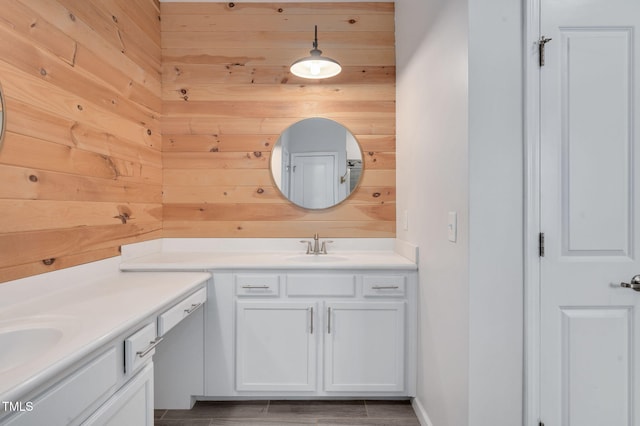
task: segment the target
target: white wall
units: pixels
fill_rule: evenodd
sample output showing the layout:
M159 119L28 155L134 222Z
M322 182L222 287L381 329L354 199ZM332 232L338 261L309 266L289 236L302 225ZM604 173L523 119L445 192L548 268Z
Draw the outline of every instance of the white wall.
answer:
M398 217L402 219L404 210L409 212L409 231L404 231L400 219L397 237L419 245L420 286L419 291L419 354L418 401L425 409L434 426L465 426L468 418L469 312L468 211L469 180L468 173L468 45L467 0L401 0L396 3L397 100L397 199ZM447 238L447 215L449 211L458 211L458 243L450 243Z
M470 425L512 426L522 424L523 348L523 190L524 162L523 157L522 2L510 0L469 0L470 29L469 34L469 126L470 182L470 293L470 404L469 409Z
M522 423L522 185L523 167L522 152L521 5L510 0L398 0L396 4L398 165L398 217L402 219L405 209L409 212L409 231L402 230L402 220L398 221L398 238L420 245L420 374L418 378L418 400L434 426L514 426ZM449 211L458 211L458 241L454 244L447 240L447 215Z

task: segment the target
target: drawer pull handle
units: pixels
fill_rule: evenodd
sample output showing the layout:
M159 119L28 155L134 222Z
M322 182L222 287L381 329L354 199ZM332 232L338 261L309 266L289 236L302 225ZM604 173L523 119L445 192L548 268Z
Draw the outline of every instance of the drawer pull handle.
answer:
M328 320L328 334L331 334L331 307L328 307L328 312L327 316Z
M245 285L241 287L244 289L269 289L270 287L271 286L265 285L258 286L256 285Z
M372 289L377 290L393 289L397 289L400 287L398 286L372 286Z
M143 358L159 344L163 339L164 338L160 337L158 338L157 338L153 341L151 341L149 346L143 350L141 351L135 352L137 353L135 354L141 358Z
M192 304L190 308L189 309L185 309L184 311L187 315L190 314L200 307L202 304L202 302L196 304Z
M314 326L314 322L313 324L314 318L314 313L313 315L314 308L312 307L310 307L310 334L313 334Z

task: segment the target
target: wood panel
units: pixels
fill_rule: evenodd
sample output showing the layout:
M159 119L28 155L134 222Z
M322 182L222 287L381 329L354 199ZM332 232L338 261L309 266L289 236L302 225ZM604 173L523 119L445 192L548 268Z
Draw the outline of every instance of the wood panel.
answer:
M177 115L191 115L221 117L263 117L266 110L281 117L289 117L295 114L312 114L325 116L338 115L342 117L357 118L366 113L369 116L375 116L381 119L393 119L395 114L395 102L388 100L380 101L376 100L370 101L363 100L364 96L355 96L357 100L334 101L336 102L305 99L298 101L294 100L289 96L287 101L262 101L235 99L237 100L222 100L218 96L216 100L196 101L189 99L189 103L182 100L173 102L165 102L163 109L165 114ZM187 98L190 93L186 93Z
M119 255L120 245L162 237L161 77L162 65L159 3L155 0L3 0L0 22L0 77L7 106L7 131L4 145L0 152L0 207L3 219L0 229L0 282L51 271Z
M284 221L164 221L164 232L174 233L184 238L200 238L204 236L223 236L227 238L252 238L258 235L265 238L299 238L311 237L316 231L329 237L374 238L387 238L391 235L395 235L395 221L350 221L342 220L318 221L300 220Z
M305 237L317 232L326 237L395 237L395 70L394 3L193 3L161 3L162 63L162 121L164 237ZM330 118L342 123L356 136L364 154L364 169L361 183L348 200L333 208L317 211L304 210L289 203L275 187L269 168L270 152L282 131L301 119L316 116ZM308 54L313 40L314 24L319 27L319 46L325 54L341 62L344 72L335 78L317 81L301 79L290 74L288 68L293 61Z
M83 226L97 226L130 223L157 223L162 220L162 208L157 204L101 202L69 201L64 203L54 200L0 200L0 209L3 213L3 220L0 224L0 233L19 232L69 228Z
M0 235L0 250L4 253L0 261L0 268L11 267L17 264L34 262L40 260L55 261L58 257L73 255L84 252L115 247L125 244L135 242L141 239L158 238L161 234L161 221L150 224L124 224L97 226L83 226L70 228L18 233L6 233Z
M377 13L386 15L394 13L394 3L368 2L344 3L325 2L319 3L253 3L249 2L245 3L223 2L210 4L204 10L201 4L194 2L192 3L167 3L162 5L162 10L165 15L197 15L205 12L219 14L232 10L236 14L240 15L244 14L253 15L271 15L275 13L286 15L312 15L316 13L341 15L362 13L371 14Z
M6 282L12 280L54 271L95 261L99 261L108 258L115 257L120 255L120 246L115 246L102 249L88 251L70 255L60 256L54 259L50 258L2 268L0 270L0 282Z
M245 135L241 134L231 135L204 134L196 135L177 135L163 134L163 152L167 153L172 152L238 152L249 151L249 152L270 150L277 140L279 135ZM363 152L372 151L395 152L395 136L391 135L355 135Z
M259 14L255 15L247 13L243 14L235 14L235 8L230 8L218 13L208 13L209 8L205 6L203 9L208 9L201 13L188 15L163 13L162 22L162 32L187 31L191 32L232 31L241 32L249 27L253 31L271 31L303 33L306 31L313 36L314 25L318 25L320 33L337 31L344 32L360 31L367 32L383 32L394 26L394 13L382 13L368 14L364 11L358 13L330 14L324 14L316 10L306 14L299 14L292 18L282 13ZM335 8L340 9L342 5L337 3Z
M287 65L273 66L264 65L258 66L248 66L238 63L216 64L187 64L163 63L163 80L165 84L211 84L215 83L244 84L292 84L307 85L309 81L295 76L289 73L289 69ZM395 66L344 66L341 74L330 79L313 82L317 85L354 84L360 83L367 84L372 83L376 84L387 83L389 79L395 77Z
M179 135L184 134L211 134L224 135L228 134L245 135L279 134L291 125L300 120L310 116L284 117L257 117L241 118L186 116L174 116L168 115L163 121L163 134ZM342 117L338 114L328 114L322 117L333 119L340 122L355 135L379 135L391 136L395 135L395 119L368 118L361 116L354 118L347 116Z
M310 32L307 27L305 31L295 32L270 32L249 30L240 32L236 31L182 32L164 32L161 46L166 49L189 47L193 49L212 48L258 48L283 49L298 48L305 43L309 43ZM329 32L321 32L322 49L331 49L332 53L340 49L361 49L365 51L394 48L394 34L387 32L374 32L333 31Z

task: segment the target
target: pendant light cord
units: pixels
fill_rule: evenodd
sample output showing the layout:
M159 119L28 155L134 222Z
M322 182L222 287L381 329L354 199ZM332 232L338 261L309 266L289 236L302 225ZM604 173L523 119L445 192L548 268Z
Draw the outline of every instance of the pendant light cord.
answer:
M317 25L315 25L315 37L313 45L313 48L317 50L318 48L318 46Z

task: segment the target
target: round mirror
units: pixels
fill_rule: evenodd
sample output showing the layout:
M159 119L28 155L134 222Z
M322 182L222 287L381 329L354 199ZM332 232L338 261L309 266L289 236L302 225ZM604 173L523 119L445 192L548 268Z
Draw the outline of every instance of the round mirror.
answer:
M5 129L6 131L6 122L5 109L6 111L3 93L1 85L0 86L0 149L1 149L4 137Z
M332 207L346 199L354 190L359 182L362 170L362 153L359 145L352 133L340 124L332 120L321 118L308 118L293 124L282 133L273 148L271 158L271 171L273 179L281 193L294 204L309 209L322 209Z

